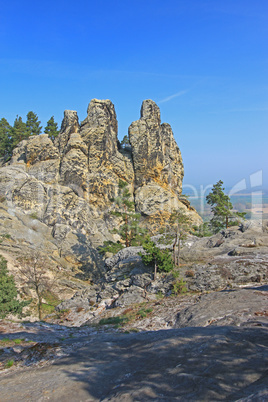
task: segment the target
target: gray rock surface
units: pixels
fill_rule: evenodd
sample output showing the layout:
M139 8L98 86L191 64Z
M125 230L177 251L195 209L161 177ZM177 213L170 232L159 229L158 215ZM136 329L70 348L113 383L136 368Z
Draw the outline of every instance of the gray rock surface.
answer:
M77 336L73 333L73 338L60 341L63 357L44 367L24 369L4 374L0 380L2 401L32 401L41 400L64 401L68 400L77 401L119 401L156 400L160 401L175 400L183 401L252 400L265 401L268 395L267 382L267 329L261 328L207 327L209 328L190 328L135 334L90 334Z
M119 195L119 180L127 181L132 201L136 202L136 210L145 211L149 218L161 205L161 199L169 209L180 205L179 199L183 175L183 167L180 151L174 139L171 128L166 124L160 125L160 112L155 103L149 100L143 103L140 123L133 124L130 133L134 147L123 149L119 146L117 136L118 126L114 106L111 101L93 99L89 104L86 118L80 125L76 111L65 110L59 136L53 142L46 134L31 137L23 141L14 149L11 161L0 169L0 195L6 221L0 221L0 233L11 234L16 246L10 242L9 252L15 252L21 233L29 233L34 239L32 220L36 220L35 227L46 232L42 247L51 259L59 255L63 266L78 268L83 271L79 277L89 278L96 282L105 272L103 262L95 249L106 240L119 240L111 232L123 222L111 213L117 208L113 200ZM141 143L141 137L146 154L141 155L136 144ZM10 230L8 223L10 213L11 222L18 227ZM146 130L135 135L138 124ZM198 220L198 215L189 208L184 208ZM140 182L143 174L148 188ZM148 159L149 164L145 166L142 160L143 157ZM30 241L31 247L35 247L34 241ZM134 187L136 192L136 201L134 198ZM156 186L154 192L150 186ZM42 225L48 226L46 231ZM46 247L52 242L52 247ZM147 177L144 173L148 169ZM148 199L148 190L151 194Z
M233 326L244 326L254 325L268 328L268 286L264 286L257 288L244 288L240 290L216 292L214 292L200 296L195 304L179 312L174 328L195 327L203 327L211 325L216 326L232 325Z

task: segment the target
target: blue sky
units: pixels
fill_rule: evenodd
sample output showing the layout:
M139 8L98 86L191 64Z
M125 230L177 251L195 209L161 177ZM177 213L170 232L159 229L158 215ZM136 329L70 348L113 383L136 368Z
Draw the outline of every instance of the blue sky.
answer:
M141 104L144 99L152 99L160 106L162 121L170 123L183 157L185 168L184 184L208 184L223 180L226 186L231 187L245 178L248 186L250 175L262 169L264 186L268 187L268 137L267 133L268 121L268 1L262 0L142 0L56 1L19 1L1 2L0 24L0 118L5 117L12 125L17 114L26 119L27 112L31 110L38 114L43 126L53 114L60 125L65 109L77 110L80 121L85 119L88 102L94 98L111 100L115 105L119 126L119 138L126 134L130 123L139 118Z

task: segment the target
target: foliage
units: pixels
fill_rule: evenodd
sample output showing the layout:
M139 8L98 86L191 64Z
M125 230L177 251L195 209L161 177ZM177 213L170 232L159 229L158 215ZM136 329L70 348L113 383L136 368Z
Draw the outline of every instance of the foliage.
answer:
M116 216L121 218L123 222L118 229L114 229L114 233L119 234L126 247L134 246L141 244L144 237L145 229L142 229L139 225L141 215L135 212L135 206L134 202L130 200L131 195L127 187L128 185L126 182L120 179L119 182L119 192L118 197L113 200L116 206L116 210L112 211L112 215Z
M27 130L26 123L23 122L21 116L17 116L14 122L14 124L12 130L12 149L14 149L18 144L20 142L23 140L28 138L29 136L29 131Z
M12 359L10 359L6 362L5 367L7 368L11 368L14 364L14 360Z
M27 131L29 136L39 135L41 133L42 127L40 124L42 122L38 121L38 117L34 112L30 111L29 111L27 115L26 126Z
M2 158L9 159L12 155L12 146L11 142L12 128L4 117L0 121L0 158Z
M211 206L211 210L213 214L213 218L210 220L210 224L213 231L215 234L219 231L224 228L228 228L230 218L244 218L245 214L240 212L236 212L232 211L233 207L229 197L224 192L223 183L220 179L215 185L214 184L211 192L207 195L206 199L207 203Z
M115 254L120 251L120 250L124 248L124 247L119 241L115 243L116 242L108 241L104 241L104 245L99 247L98 248L99 253L102 255L105 255L107 251L108 252Z
M187 291L186 283L182 278L173 282L172 287L172 294L175 295L176 295L188 292Z
M153 308L149 308L145 309L146 308L141 308L137 313L138 317L145 318L146 318L148 313L149 315L153 310Z
M44 130L44 133L48 134L49 137L53 142L57 136L58 136L59 132L57 123L54 120L54 116L53 116L48 120L47 125Z
M138 254L141 256L142 260L145 265L150 265L154 266L154 279L156 279L156 275L157 271L164 272L169 272L173 269L174 265L173 262L172 257L168 249L162 250L158 247L156 245L149 237L146 237L145 241L143 242L142 246L146 254Z
M182 241L186 239L190 231L192 226L192 222L190 216L185 213L183 209L178 209L172 213L170 217L169 222L171 226L175 232L175 237L173 245L173 260L175 265L179 266L180 252Z
M121 141L120 144L123 148L125 148L131 145L130 144L129 138L126 134Z
M19 142L26 139L30 136L35 135L40 135L42 128L41 123L38 119L38 116L34 112L30 111L27 115L26 123L22 121L22 117L17 115L12 127L4 117L0 121L0 158L5 158L5 160L9 160L11 158L13 149L17 146ZM53 117L47 122L50 123L46 128L51 131L51 136L56 136L58 132L57 129L57 125L54 121Z
M208 237L212 236L213 233L210 231L209 222L204 222L204 223L198 226L193 226L191 233L196 236L199 237Z
M29 304L29 302L17 300L17 291L14 280L13 276L8 274L7 265L7 261L0 255L0 318L2 319L6 317L10 313L17 315L21 315L23 307Z
M49 291L50 293L53 286L53 282L47 274L49 264L47 260L40 255L41 254L37 252L32 255L25 257L20 258L19 261L21 265L20 272L25 279L25 283L31 288L35 291L38 301L37 305L38 307L38 311L39 319L43 318L42 317L43 296L44 298Z
M127 323L128 322L128 318L127 317L115 316L116 317L112 317L104 318L99 321L99 325L122 325Z

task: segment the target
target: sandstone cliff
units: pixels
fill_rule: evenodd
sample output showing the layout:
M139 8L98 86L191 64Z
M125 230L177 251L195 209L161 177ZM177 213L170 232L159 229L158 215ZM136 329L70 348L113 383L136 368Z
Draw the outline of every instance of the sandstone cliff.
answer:
M35 219L35 236L29 236L29 245L35 248L34 239L38 234L46 240L39 242L45 253L53 253L54 258L59 260L62 266L71 267L76 265L95 278L103 273L103 264L95 248L106 240L114 240L110 230L119 223L110 213L115 207L112 200L119 194L119 179L126 181L137 211L141 212L145 225L147 220L153 221L155 214L169 214L173 209L182 208L189 213L194 221L201 222L200 216L180 197L184 170L180 151L176 143L170 126L165 123L161 124L159 108L152 100L143 101L141 112L141 119L132 123L129 129L130 148L124 149L120 148L117 136L118 126L114 106L111 101L94 99L89 103L86 119L79 124L77 113L69 110L65 111L60 133L54 144L46 134L35 136L21 142L14 151L11 161L0 169L0 194L3 206L2 211L4 226L1 227L1 233L7 233L9 218L13 226L12 234L14 241L18 241L18 233L27 232Z

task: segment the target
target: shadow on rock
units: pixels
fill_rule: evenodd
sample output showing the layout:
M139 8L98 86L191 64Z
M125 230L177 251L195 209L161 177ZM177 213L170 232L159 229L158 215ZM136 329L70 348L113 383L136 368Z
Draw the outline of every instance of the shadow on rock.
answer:
M109 336L101 340L95 340L87 346L81 348L69 357L57 363L58 369L64 372L72 382L76 381L79 389L78 395L72 395L72 401L86 396L96 400L167 400L175 398L179 400L219 400L227 398L233 400L260 392L266 395L267 378L268 342L266 329L223 327L210 327L208 328L193 328L125 335Z

